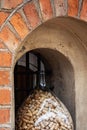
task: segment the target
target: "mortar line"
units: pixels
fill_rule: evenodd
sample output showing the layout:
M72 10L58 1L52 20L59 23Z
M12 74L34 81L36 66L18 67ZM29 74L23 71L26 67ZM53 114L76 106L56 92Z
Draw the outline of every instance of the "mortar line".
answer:
M0 28L0 32L2 30L5 25L13 15L15 12L18 12L16 11L23 7L26 3L30 2L32 0L27 0L25 1L21 4L16 7L9 16L8 18L7 16L7 18Z

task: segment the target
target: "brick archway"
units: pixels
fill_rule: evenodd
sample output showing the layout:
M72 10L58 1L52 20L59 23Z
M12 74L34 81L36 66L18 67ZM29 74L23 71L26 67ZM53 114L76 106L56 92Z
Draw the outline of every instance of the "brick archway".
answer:
M18 1L14 0L10 0L10 2L7 0L1 0L1 5L0 18L1 16L0 23L0 112L2 115L0 118L0 128L1 130L5 128L6 128L6 130L11 129L15 126L13 126L14 123L12 113L13 109L12 104L13 106L13 97L14 97L12 93L13 91L13 86L12 77L14 62L14 57L16 53L17 50L26 37L40 25L45 22L53 18L55 18L59 16L68 17L73 17L80 20L87 21L86 10L87 4L86 0L83 1L83 0L78 1L78 0L53 0L28 0L20 0ZM84 44L84 48L87 48L86 45L86 39L85 37ZM80 24L85 27L85 25L83 25L87 23ZM77 35L78 39L80 38ZM87 126L83 127L86 128L87 128ZM83 84L85 85L85 81ZM84 29L83 29L83 31L86 30ZM79 114L78 117L76 118L79 118ZM85 75L86 74L82 75L85 76Z

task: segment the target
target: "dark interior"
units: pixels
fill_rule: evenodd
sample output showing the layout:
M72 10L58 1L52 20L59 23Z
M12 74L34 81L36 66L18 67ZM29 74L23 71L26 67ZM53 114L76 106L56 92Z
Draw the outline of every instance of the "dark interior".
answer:
M40 48L33 50L25 54L17 61L14 72L15 82L15 110L17 111L20 106L30 93L32 93L35 88L39 86L41 89L45 88L45 90L49 90L49 89L54 92L57 97L62 101L69 111L73 119L75 126L75 100L74 77L73 68L70 62L65 56L58 52L59 51L43 48ZM32 56L34 59L34 64L32 61ZM40 84L42 81L42 86L40 86ZM21 60L25 59L24 60L24 61ZM46 87L46 88L44 87L45 85ZM36 60L35 58L36 56Z
M14 72L15 82L15 102L16 100L15 104L16 112L17 110L21 105L23 102L27 97L27 96L33 92L33 90L39 86L39 83L41 79L40 78L43 72L44 71L45 74L46 86L49 81L49 76L50 78L52 71L51 73L51 69L50 67L44 58L42 57L41 56L39 53L36 53L32 51L33 52L27 52L25 55L25 59L26 59L24 64L26 65L21 64L20 61L24 58L22 57L20 58L16 64ZM31 54L37 58L37 62L35 67L35 64L31 63L30 62L30 56ZM42 62L45 68L44 69L43 71L42 69L41 71L41 66ZM31 68L32 66L32 70ZM52 90L52 87L51 88Z

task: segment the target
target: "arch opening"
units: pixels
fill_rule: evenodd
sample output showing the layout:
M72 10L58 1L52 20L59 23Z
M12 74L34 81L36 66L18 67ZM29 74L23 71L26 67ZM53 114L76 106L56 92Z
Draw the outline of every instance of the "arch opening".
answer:
M45 72L46 78L46 82L47 84L50 88L55 94L65 105L69 111L73 119L75 126L75 120L76 122L75 115L75 86L74 75L74 71L72 66L70 62L64 55L59 52L52 49L44 48L39 48L30 51L24 54L32 54L40 58L40 59L43 63L45 68L46 74ZM30 71L28 67L27 72L28 76L24 73L25 76L23 78L20 74L18 78L17 79L17 74L18 70L21 71L27 70L23 66L28 62L25 63L24 56L22 56L22 58L17 61L17 65L16 65L14 73L16 74L15 81L15 95L16 99L15 102L15 106L22 104L25 99L34 88L35 83L33 82L36 81L32 79L33 77L31 75L32 75L31 72L29 76L29 74ZM26 84L27 82L28 79L28 84ZM35 65L36 67L36 64L34 61ZM33 75L34 76L35 73L33 73ZM19 101L17 100L19 97ZM34 72L34 67L33 70ZM24 89L25 91L22 90ZM35 59L33 60L35 61ZM22 60L22 64L21 62ZM40 69L39 67L38 69ZM39 80L38 78L37 80ZM22 83L22 87L21 85Z
M72 95L71 93L66 93L69 95L65 97L62 97L64 87L62 90L61 89L62 87L59 89L59 93L60 99L65 101L65 98L69 96L74 95L73 101L74 103L73 108L74 114L72 114L71 110L69 110L72 116L74 121L74 126L76 123L76 129L80 129L80 125L78 124L84 124L84 120L86 121L86 115L84 119L83 121L83 113L86 113L85 109L86 103L85 96L86 98L86 87L82 87L86 85L86 81L87 73L85 73L86 71L87 62L86 53L87 55L86 48L86 35L87 30L86 27L86 23L76 19L68 17L58 17L60 18L55 18L48 21L41 25L37 28L24 39L26 40L24 40L16 51L14 65L18 60L18 59L26 53L31 51L34 52L39 52L41 56L48 60L47 61L49 64L50 62L49 58L50 59L52 60L53 59L52 56L55 55L54 57L60 57L57 59L58 58L54 58L55 60L56 61L53 60L54 63L52 63L56 69L57 70L61 70L62 76L59 76L59 72L58 75L55 70L54 72L51 66L52 74L54 74L57 76L53 76L57 79L56 80L51 77L52 81L53 82L55 86L57 84L61 86L65 84L67 87L67 85L70 86L71 85L73 87L67 88L65 87L67 92L67 89L70 89L70 92L72 91ZM82 129L86 127L87 126L81 125ZM83 34L78 30L82 30L85 34L83 32ZM58 64L57 66L56 62L57 60ZM63 77L62 78L58 78L58 76L61 77ZM70 88L74 88L73 91ZM67 102L64 104L67 106ZM60 80L61 82L56 82ZM62 82L61 80L63 78L63 80ZM61 95L61 90L62 92L62 94ZM71 109L70 108L66 107L69 109ZM58 55L55 54L59 53L58 54ZM48 57L46 55L47 53ZM54 90L57 92L58 92L58 91ZM55 63L56 65L53 64ZM49 55L48 53L49 51ZM52 55L51 53L52 51ZM64 64L65 62L65 66ZM59 65L60 63L60 67ZM67 70L67 74L66 72ZM67 77L68 75L68 79ZM70 107L69 104L68 105Z

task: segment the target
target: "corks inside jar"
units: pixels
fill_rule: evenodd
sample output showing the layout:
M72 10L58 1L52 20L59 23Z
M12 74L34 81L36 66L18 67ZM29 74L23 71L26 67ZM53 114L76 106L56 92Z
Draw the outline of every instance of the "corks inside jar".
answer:
M70 115L68 111L64 105L63 105L61 101L49 92L45 92L41 90L35 90L25 101L19 109L16 116L16 130L74 130L73 127L73 123Z

